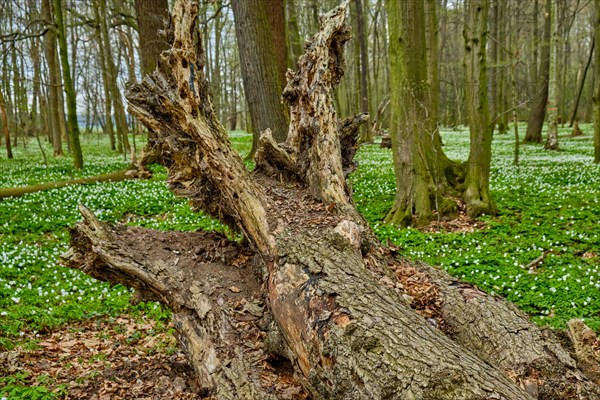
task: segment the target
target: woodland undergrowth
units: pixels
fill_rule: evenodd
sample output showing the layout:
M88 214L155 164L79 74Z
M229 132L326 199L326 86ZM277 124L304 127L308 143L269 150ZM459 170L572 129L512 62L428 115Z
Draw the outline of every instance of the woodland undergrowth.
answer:
M546 152L538 145L521 146L520 166L512 165L514 144L512 135L498 135L494 138L491 189L501 214L473 220L463 217L453 222L437 221L425 229L400 229L381 223L393 201L395 191L391 151L374 144L363 145L356 158L360 166L350 179L357 208L368 220L381 240L399 247L406 257L436 265L490 293L507 298L530 315L537 324L563 329L570 318L580 318L596 331L600 331L600 189L600 166L592 164L592 127L582 124L583 136L571 138L566 128L561 133L561 152ZM21 348L39 349L40 337L60 327L93 317L112 318L125 314L158 322L153 333L168 331L168 313L155 303L129 305L130 290L118 285L111 287L80 272L59 266L58 257L68 246L67 228L81 219L76 206L82 202L102 220L165 230L187 230L210 229L229 233L218 221L192 212L185 200L175 198L165 185L166 171L154 165L152 179L64 187L0 201L0 351ZM69 156L49 160L46 166L36 144L14 147L15 160L0 159L0 187L14 187L94 175L124 168L129 161L108 150L108 141L99 135L89 134L82 137L87 169L74 174ZM445 152L453 159L466 160L469 146L468 130L442 131ZM231 141L240 152L247 153L251 144L251 136L242 132L230 132ZM17 379L16 375L0 377L0 388Z

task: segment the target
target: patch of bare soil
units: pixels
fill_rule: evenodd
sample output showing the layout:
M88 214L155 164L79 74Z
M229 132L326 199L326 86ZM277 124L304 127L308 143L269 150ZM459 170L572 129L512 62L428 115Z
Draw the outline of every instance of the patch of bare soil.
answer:
M481 221L475 220L465 215L460 215L456 218L448 221L434 221L422 228L418 228L423 232L430 233L459 233L466 232L471 233L485 228L486 224Z
M200 399L199 388L196 383L194 370L189 364L184 354L179 351L175 339L171 333L171 329L157 328L156 321L139 319L129 316L82 321L37 338L39 348L35 350L26 350L20 349L0 354L0 359L5 358L4 362L0 362L0 375L7 375L19 372L26 372L32 385L38 385L38 378L43 375L47 375L45 386L52 390L65 385L67 393L63 399L99 400L130 399Z
M452 199L457 203L458 209L457 217L450 220L441 219L432 221L429 225L419 228L420 231L428 233L460 233L464 232L471 233L478 230L484 229L487 225L485 223L469 217L466 212L466 206L463 200L458 198ZM438 217L434 213L434 218Z

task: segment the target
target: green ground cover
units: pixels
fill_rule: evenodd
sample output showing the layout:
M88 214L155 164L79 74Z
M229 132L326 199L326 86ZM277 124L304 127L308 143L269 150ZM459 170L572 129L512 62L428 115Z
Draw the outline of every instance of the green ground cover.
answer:
M391 151L372 146L364 147L359 154L360 166L352 179L357 206L372 224L380 239L391 241L402 248L406 256L440 266L453 275L475 284L483 290L507 298L529 314L539 324L563 329L570 318L581 318L598 332L600 325L600 166L592 164L592 126L584 126L584 137L571 138L569 129L561 129L561 152L545 152L540 145L521 146L521 161L519 166L513 166L514 139L512 135L496 135L493 142L491 190L500 212L497 217L481 217L487 227L470 233L425 233L412 228L399 230L380 223L394 198L394 177L391 168ZM444 149L450 158L465 160L468 154L469 138L468 132L443 131ZM525 267L543 254L547 254L541 263L531 270Z
M562 152L546 152L538 145L522 146L521 166L512 165L513 138L509 135L497 135L493 144L492 190L501 214L495 217L482 217L485 227L470 233L427 233L414 229L396 229L381 222L394 197L394 180L390 150L373 145L363 146L357 156L359 167L351 180L358 208L368 219L381 239L391 241L402 248L405 256L439 265L452 274L514 302L538 323L563 329L570 318L579 317L595 329L600 330L600 236L600 167L592 164L591 127L583 126L586 136L569 139L567 129L561 133ZM159 229L193 230L200 229L224 229L218 222L192 212L184 199L176 199L165 186L165 170L156 166L154 178L146 181L128 181L66 187L0 201L0 349L35 343L19 343L26 332L43 332L71 321L98 315L142 312L163 321L169 314L153 303L135 306L128 305L130 290L118 285L112 288L82 273L59 266L58 257L68 246L68 228L80 220L76 205L83 203L105 221L116 221ZM49 159L49 165L43 165L39 149L32 144L26 150L21 146L14 148L16 160L0 159L0 188L73 178L70 158ZM76 176L93 175L123 168L126 164L121 156L109 153L107 141L89 134L83 141L86 169ZM452 158L465 159L468 151L468 131L443 131L445 150ZM231 135L235 147L246 153L250 145L250 135L234 131ZM523 267L545 253L544 261L531 271Z

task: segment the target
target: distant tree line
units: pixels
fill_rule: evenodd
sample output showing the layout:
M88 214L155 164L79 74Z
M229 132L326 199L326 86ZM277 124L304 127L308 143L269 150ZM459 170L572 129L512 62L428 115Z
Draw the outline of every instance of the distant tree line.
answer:
M427 0L406 2L390 0L351 0L350 17L354 39L346 46L346 71L335 93L334 104L340 117L368 111L371 121L361 132L361 142L371 142L376 135L390 133L394 147L399 190L395 208L388 220L408 224L431 219L432 213L453 212L457 206L445 201L459 193L474 200L470 208L473 215L495 210L487 190L491 135L508 133L512 125L516 142L544 143L548 150L560 149L556 127L594 120L594 104L600 104L600 60L597 48L598 1L564 0L491 0L471 1ZM112 150L127 155L136 150L128 135L141 132L141 126L127 116L123 93L128 84L138 82L154 69L169 40L163 34L169 6L168 0L5 0L0 3L0 75L0 123L7 156L12 158L12 147L26 145L29 138L36 138L43 152L42 141L51 142L54 156L60 156L66 151L72 152L75 169L84 167L78 135L93 131L108 135ZM286 85L286 69L294 69L306 40L318 29L320 15L338 4L337 0L199 0L198 5L206 71L215 112L227 129L253 132L255 149L261 132L269 127L276 142L285 140L290 116L280 97ZM438 127L470 126L472 142L469 163L460 166L444 156ZM409 165L415 186L405 185L400 165ZM517 121L527 122L527 131L519 137ZM600 163L600 139L596 138L595 160ZM420 151L420 165L406 164L406 156L416 161ZM542 125L548 120L548 137L542 138Z

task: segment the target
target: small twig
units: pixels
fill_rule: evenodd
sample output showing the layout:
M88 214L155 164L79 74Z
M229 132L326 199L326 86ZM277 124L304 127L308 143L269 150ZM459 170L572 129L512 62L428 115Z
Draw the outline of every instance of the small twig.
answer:
M534 269L538 267L543 261L545 259L546 255L550 253L549 251L545 251L542 255L538 257L525 266L526 269Z

